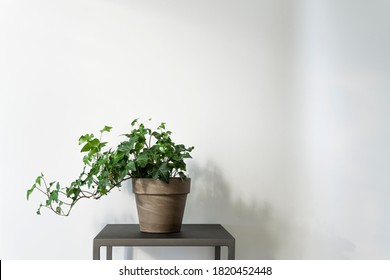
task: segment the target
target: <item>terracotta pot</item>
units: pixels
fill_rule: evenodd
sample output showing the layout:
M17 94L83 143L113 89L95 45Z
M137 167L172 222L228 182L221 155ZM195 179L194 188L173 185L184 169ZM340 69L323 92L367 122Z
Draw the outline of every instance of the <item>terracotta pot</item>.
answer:
M133 191L135 194L140 227L141 232L156 233L165 233L180 232L187 195L190 191L190 179L181 180L180 178L171 178L168 184L160 180L137 178L132 179Z

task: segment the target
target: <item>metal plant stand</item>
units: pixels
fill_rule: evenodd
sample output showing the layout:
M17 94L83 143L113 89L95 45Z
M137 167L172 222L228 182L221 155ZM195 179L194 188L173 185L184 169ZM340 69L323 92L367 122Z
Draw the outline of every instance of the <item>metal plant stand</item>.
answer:
M219 224L183 224L180 232L174 233L146 233L140 232L138 224L107 224L98 234L93 240L93 260L100 260L100 247L104 246L107 247L106 254L106 260L112 260L112 247L115 246L211 246L215 247L215 260L221 260L221 246L226 246L228 249L228 254L227 258L231 260L235 259L235 239L230 233Z

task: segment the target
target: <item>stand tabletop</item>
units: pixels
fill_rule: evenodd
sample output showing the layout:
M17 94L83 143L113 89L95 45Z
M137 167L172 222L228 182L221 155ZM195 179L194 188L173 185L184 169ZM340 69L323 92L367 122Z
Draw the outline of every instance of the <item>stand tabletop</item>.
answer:
M174 233L145 233L140 231L138 224L107 224L97 235L93 240L102 240L114 239L119 240L124 239L128 240L132 239L143 240L157 240L155 239L168 240L172 239L175 240L190 240L192 239L201 240L205 239L210 240L223 240L225 239L230 240L234 238L228 231L219 224L183 224L180 232Z
M141 232L138 224L107 224L96 236L93 240L93 255L94 259L100 259L100 247L103 246L107 247L107 259L112 259L112 247L115 246L215 246L215 251L216 259L220 259L220 246L228 246L229 259L234 259L235 238L220 224L183 224L180 232L172 233L147 233Z

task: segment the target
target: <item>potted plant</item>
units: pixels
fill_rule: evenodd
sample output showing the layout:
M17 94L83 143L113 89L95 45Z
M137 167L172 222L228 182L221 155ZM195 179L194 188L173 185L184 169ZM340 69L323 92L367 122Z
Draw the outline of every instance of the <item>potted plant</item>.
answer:
M46 198L45 202L40 204L36 214L41 214L41 208L47 208L62 216L68 216L77 202L83 198L98 199L106 195L116 188L121 188L121 183L132 178L133 192L135 193L140 226L140 230L144 232L175 232L180 231L186 198L190 190L190 180L187 176L185 159L192 158L190 154L194 147L187 147L182 144L175 144L171 138L171 131L166 130L165 123L161 123L154 131L136 120L131 123L131 133L122 135L127 138L115 148L105 149L108 143L101 140L103 134L111 131L112 127L106 126L101 130L99 139L92 134L82 135L79 139L79 145L83 145L80 152L84 154L83 159L84 166L78 178L71 182L70 186L64 188L56 181L48 183L42 173L36 179L32 187L27 190L27 200L35 189L41 192Z

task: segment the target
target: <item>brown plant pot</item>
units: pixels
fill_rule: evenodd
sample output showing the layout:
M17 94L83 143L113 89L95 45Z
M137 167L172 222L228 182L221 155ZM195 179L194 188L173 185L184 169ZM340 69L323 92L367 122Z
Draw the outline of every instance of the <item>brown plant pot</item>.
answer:
M179 178L170 178L169 184L159 180L140 178L132 178L133 191L135 195L140 227L140 232L155 233L168 233L179 232L181 229L182 222L187 195L190 191L190 185L191 181L189 178L182 180Z

